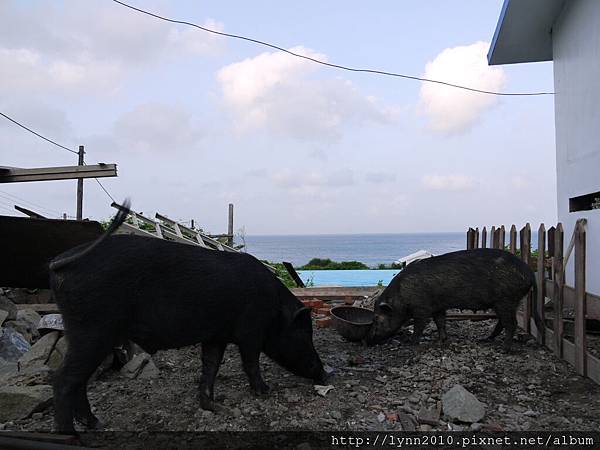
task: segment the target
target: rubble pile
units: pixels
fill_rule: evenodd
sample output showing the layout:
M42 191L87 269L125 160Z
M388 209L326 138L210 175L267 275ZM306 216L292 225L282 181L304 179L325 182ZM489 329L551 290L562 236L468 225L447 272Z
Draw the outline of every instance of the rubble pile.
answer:
M574 370L524 334L520 334L514 346L516 353L504 354L500 342L489 344L476 343L477 339L488 335L494 321L473 322L464 321L448 323L449 343L444 346L439 345L434 326L428 326L422 345L408 346L409 333L405 332L383 345L368 347L346 341L332 328L315 328L314 342L324 362L337 370L331 388L316 388L309 382L292 375L265 357L261 357L263 376L272 389L267 397L257 397L250 391L236 347L228 346L215 386L215 397L219 407L216 413L200 410L198 399L198 383L200 364L200 346L158 352L150 358L138 348L125 348L111 356L113 360L126 359L120 371L110 367L90 382L89 397L93 409L109 430L125 430L137 432L173 430L184 431L222 430L231 431L256 430L459 430L476 431L513 430L596 430L600 424L600 387L589 380L575 375ZM46 401L41 387L37 405L28 403L19 414L26 417L0 420L0 429L49 431L52 424L52 406L40 410ZM12 384L19 386L44 386L46 374L43 366L37 365L31 372L19 375ZM32 356L30 361L41 361L42 357ZM15 398L21 392L11 391Z

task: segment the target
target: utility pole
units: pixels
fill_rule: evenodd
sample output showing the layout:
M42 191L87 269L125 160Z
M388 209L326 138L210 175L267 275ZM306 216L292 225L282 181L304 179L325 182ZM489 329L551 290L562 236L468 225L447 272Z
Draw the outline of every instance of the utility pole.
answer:
M79 178L77 182L77 211L76 216L77 220L83 220L83 178ZM80 144L78 152L78 165L83 167L84 163L84 146Z
M231 202L229 205L228 231L228 244L231 248L233 245L233 210L234 206Z

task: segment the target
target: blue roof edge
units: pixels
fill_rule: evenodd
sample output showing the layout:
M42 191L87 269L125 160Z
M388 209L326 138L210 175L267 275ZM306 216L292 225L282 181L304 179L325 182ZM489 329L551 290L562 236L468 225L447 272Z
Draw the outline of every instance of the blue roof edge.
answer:
M494 52L504 20L511 0L504 0L504 1L498 21L496 27L489 50L487 56L488 61L488 65L494 65L492 61L494 56Z

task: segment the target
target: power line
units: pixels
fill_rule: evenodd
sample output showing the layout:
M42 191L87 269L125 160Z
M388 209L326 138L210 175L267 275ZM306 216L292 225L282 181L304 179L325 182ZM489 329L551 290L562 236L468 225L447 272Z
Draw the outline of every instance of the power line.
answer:
M35 135L51 143L56 146L75 154L78 154L78 152L60 144L36 132L22 124L5 114L1 112L0 111L0 115L22 128Z
M0 204L0 209L1 209L12 214L15 214L16 211L5 207L1 205Z
M40 205L22 198L4 191L0 191L0 198L3 198L7 200L17 202L21 202L28 206L45 211L46 213L50 213L56 216L62 216L62 213L57 211Z
M24 125L13 119L4 113L0 112L0 114L7 119L20 127L41 138L57 146L70 152L75 154L79 154L78 152L73 150L54 141L40 134L28 127ZM114 203L115 201L111 195L98 179L94 177L94 179L102 189L108 196ZM25 201L22 198L21 201Z
M256 39L243 36L210 29L191 22L172 19L138 8L118 0L111 0L114 2L137 12L168 22L194 27L203 31L222 36L247 41L278 50L299 58L305 59L321 65L353 72L358 72L376 74L438 84L479 93L491 95L506 96L531 96L554 95L554 92L524 92L526 93L500 92L492 91L474 88L447 82L387 71L379 70L350 67L327 62L291 51L280 46Z
M97 178L94 178L94 179L98 184L100 187L107 195L112 201L112 202L116 203L116 201L113 197L103 185Z

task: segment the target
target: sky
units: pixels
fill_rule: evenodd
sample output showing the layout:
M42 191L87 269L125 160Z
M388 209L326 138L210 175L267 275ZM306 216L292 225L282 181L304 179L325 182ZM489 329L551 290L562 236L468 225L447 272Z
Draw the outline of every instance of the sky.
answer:
M16 1L0 1L0 111L58 143L73 149L84 144L87 163L117 163L119 176L100 180L117 202L130 197L133 209L152 217L157 212L179 221L195 220L196 224L213 233L226 232L228 203L235 204L235 230L248 234L325 234L465 231L470 226L556 222L556 181L553 97L493 97L429 83L328 68L254 43L222 37L187 26L164 22L135 12L110 0ZM307 56L341 65L391 71L501 92L553 91L552 62L488 67L486 57L502 4L501 0L415 0L368 2L350 0L289 2L187 1L129 0L131 4L170 18L192 22L211 29L263 40ZM51 217L76 214L76 180L0 185L0 214L21 215L11 208L15 203ZM43 167L77 164L77 156L43 141L0 117L0 166ZM109 198L92 179L84 182L84 216L104 221L115 213Z

